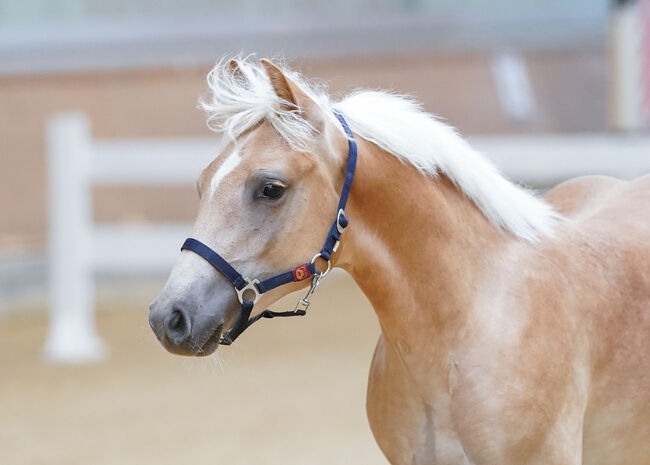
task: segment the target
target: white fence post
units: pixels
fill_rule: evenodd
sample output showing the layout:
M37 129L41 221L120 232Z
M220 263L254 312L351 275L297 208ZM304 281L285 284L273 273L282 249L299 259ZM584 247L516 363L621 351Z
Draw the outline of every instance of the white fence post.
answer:
M644 52L649 49L648 45L643 43L644 35L644 27L641 2L635 0L616 0L611 15L609 36L609 60L610 88L609 117L611 129L626 131L634 131L648 127L648 115L643 113L649 109L644 107L644 92L647 80L650 80L650 76L644 76Z
M94 314L94 301L91 240L91 203L90 174L92 153L90 125L84 114L70 113L56 116L49 124L47 130L47 149L49 181L49 267L51 323L45 347L45 356L48 361L63 363L91 362L105 357L106 349L96 332Z
M527 69L526 64L521 54L510 51L503 51L494 55L492 59L492 72L496 86L497 94L504 112L509 119L517 123L526 123L530 121L534 115L535 111L535 100Z

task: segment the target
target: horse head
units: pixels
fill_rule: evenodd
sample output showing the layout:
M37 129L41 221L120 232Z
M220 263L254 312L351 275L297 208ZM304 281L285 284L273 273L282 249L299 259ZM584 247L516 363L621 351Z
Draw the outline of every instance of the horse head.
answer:
M320 248L332 223L345 171L344 166L348 145L346 136L335 116L320 104L306 85L301 85L298 77L283 71L269 60L245 60L219 63L208 77L213 97L202 105L210 114L209 123L225 138L225 148L203 171L198 179L199 207L191 237L214 250L243 276L259 279L268 278L309 260ZM149 322L156 336L168 351L184 355L207 355L216 350L223 335L235 325L242 308L233 284L201 256L189 250L182 250L162 291L150 307ZM278 287L262 295L253 315L283 296L308 285L308 280L298 279L288 285ZM316 260L318 269L332 265L324 260Z

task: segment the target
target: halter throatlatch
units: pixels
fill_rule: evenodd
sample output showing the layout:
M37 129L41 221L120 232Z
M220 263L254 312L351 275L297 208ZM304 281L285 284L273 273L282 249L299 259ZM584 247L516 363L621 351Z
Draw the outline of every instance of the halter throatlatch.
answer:
M348 138L348 144L349 150L345 178L338 205L336 217L329 231L321 251L315 254L310 261L290 270L261 281L244 277L229 264L223 257L203 243L193 238L187 238L180 250L191 250L203 258L230 281L236 292L241 305L240 313L232 329L223 335L219 343L223 345L230 345L243 332L250 326L261 318L269 318L305 315L310 303L310 299L321 280L330 271L332 254L337 250L341 239L341 235L349 223L344 211L349 195L355 171L357 155L357 147L352 132L341 114L334 112L340 122ZM310 288L304 298L300 300L292 311L277 312L266 309L254 317L250 317L254 305L259 299L261 295L279 286L293 282L303 281L310 278L312 279ZM319 257L327 262L327 268L324 272L317 270L315 263Z

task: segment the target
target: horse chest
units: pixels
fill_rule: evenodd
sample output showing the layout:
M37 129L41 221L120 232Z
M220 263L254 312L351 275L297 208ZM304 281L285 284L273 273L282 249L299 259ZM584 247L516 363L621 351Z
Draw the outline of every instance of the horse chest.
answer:
M392 465L444 464L473 465L466 454L461 441L454 428L451 416L451 393L444 386L440 391L425 398L418 390L418 383L414 382L412 375L403 360L394 360L391 356L386 354L383 338L380 338L372 364L368 388L367 409L370 425L378 444Z
M376 440L391 464L481 465L486 464L538 464L540 459L575 456L580 436L578 411L565 412L560 418L560 412L549 407L553 402L538 402L531 385L513 383L512 379L504 384L499 377L495 366L473 364L467 356L456 358L448 354L444 359L428 360L430 366L412 365L412 361L398 350L399 344L392 341L388 349L382 337L377 346L370 373L367 404L369 422ZM500 392L495 386L505 386ZM547 450L551 444L554 450Z

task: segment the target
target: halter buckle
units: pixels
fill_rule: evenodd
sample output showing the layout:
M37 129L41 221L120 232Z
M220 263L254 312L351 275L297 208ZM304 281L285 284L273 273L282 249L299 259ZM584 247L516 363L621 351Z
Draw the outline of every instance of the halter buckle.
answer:
M298 311L305 312L305 314L310 305L310 301L305 298L299 300L294 309L294 312L300 312Z
M310 300L312 295L320 283L320 281L325 274L317 274L312 277L312 282L308 291L304 297L298 301L293 311L301 311L306 312L310 305Z
M336 225L337 231L338 229L339 234L342 234L344 230L347 225L343 226L341 223L341 217L345 217L344 211L341 207L339 210L337 214Z
M260 281L257 279L250 280L249 278L244 278L247 284L240 289L235 288L238 298L241 304L243 304L245 300L244 301L244 292L251 290L254 294L254 298L251 300L246 300L248 302L253 302L253 304L257 303L257 302L261 296L261 294L257 285Z

